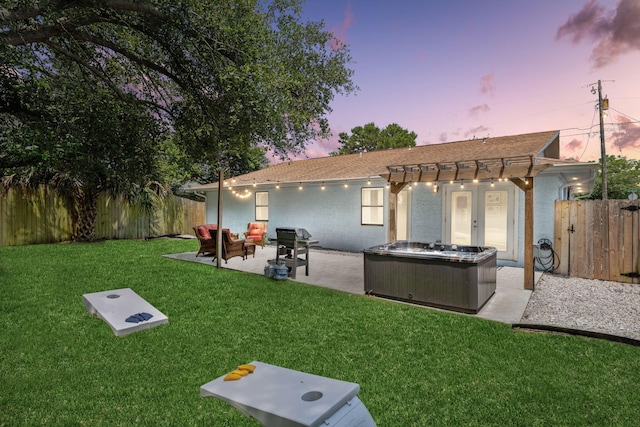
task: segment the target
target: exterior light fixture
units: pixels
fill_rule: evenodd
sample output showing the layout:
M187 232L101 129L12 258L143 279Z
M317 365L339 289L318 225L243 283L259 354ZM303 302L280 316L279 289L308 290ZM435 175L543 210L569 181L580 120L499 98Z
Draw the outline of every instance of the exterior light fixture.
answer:
M478 179L473 179L473 183L478 183Z
M325 186L324 182L322 182L321 189L324 190L325 190Z
M280 187L279 180L276 184L276 189L279 189Z
M461 183L460 188L464 188L464 181L461 181Z
M346 181L344 184L344 188L348 188L348 184Z
M491 187L494 187L494 181L491 181Z
M301 190L304 188L302 186L300 182L299 185L298 189Z

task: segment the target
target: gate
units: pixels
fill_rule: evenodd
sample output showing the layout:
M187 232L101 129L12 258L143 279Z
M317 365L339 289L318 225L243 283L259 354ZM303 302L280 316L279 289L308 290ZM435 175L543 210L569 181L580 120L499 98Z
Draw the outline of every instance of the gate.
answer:
M640 201L618 200L579 200L567 201L555 201L554 247L559 259L559 266L554 272L575 277L631 283L640 283Z

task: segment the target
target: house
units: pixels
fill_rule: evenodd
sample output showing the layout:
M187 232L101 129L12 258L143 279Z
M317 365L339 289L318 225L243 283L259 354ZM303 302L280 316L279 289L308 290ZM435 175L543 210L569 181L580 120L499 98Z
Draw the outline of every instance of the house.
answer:
M277 227L298 227L307 229L322 247L347 251L361 251L369 247L396 240L405 240L491 246L498 248L498 264L510 266L523 266L533 279L533 244L544 238L554 241L554 200L571 198L573 193L591 193L598 171L598 164L560 160L559 131L549 131L528 134L480 139L329 157L284 162L258 171L226 179L221 188L217 182L192 188L206 196L206 222L216 223L218 216L218 190L223 188L222 223L236 232L244 231L249 221L268 221L268 237L274 240Z

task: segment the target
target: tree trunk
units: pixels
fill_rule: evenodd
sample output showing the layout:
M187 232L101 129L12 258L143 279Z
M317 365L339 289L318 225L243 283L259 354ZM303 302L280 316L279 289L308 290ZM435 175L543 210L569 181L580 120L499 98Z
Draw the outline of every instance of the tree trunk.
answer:
M91 242L95 240L95 225L97 213L97 203L99 193L96 191L81 191L74 196L74 205L72 221L73 221L73 230L72 241L77 242Z

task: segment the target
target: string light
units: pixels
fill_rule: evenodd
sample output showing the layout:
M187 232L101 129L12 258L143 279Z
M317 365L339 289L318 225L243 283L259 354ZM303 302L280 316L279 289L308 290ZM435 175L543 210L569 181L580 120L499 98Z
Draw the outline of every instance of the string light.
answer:
M239 199L245 199L249 198L252 194L252 192L247 189L245 189L244 193L241 193L234 190L232 192L235 197Z

